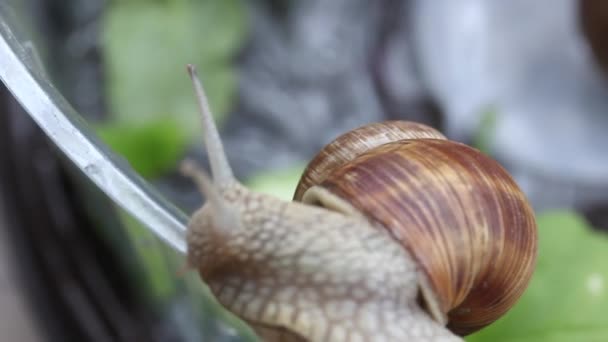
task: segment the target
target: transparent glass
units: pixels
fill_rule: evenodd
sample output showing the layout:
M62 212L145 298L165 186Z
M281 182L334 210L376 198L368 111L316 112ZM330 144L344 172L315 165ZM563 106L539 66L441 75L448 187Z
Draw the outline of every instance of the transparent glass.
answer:
M180 210L161 195L132 169L128 162L111 151L107 145L100 140L82 117L70 104L53 84L45 71L32 37L36 37L35 29L26 25L33 20L26 16L24 2L20 0L5 0L0 3L0 78L19 103L51 140L76 167L115 203L123 210L117 210L117 215L123 219L124 227L101 227L109 232L113 229L123 229L132 240L117 248L133 248L139 260L130 262L142 270L133 276L133 282L145 292L150 292L151 307L158 308L185 341L211 340L226 341L254 340L253 336L244 324L226 313L211 297L196 275L179 278L176 274L186 249L185 234L188 217ZM151 246L142 244L147 239L148 231L170 246L171 251L167 252L165 246L159 245Z
M13 31L13 23L17 22L17 11L7 3L0 3L0 78L18 101L59 149L91 180L116 203L176 250L185 253L185 226L188 217L173 205L167 201L133 171L125 160L112 153L106 145L98 139L82 118L63 97L47 78L40 62L33 43L29 41L20 41Z

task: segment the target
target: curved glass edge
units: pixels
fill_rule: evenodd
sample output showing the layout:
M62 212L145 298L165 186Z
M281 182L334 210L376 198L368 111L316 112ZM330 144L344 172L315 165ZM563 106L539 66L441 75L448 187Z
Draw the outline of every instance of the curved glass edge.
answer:
M21 43L13 31L18 19L8 3L0 4L0 78L16 99L60 150L91 180L116 203L173 248L185 254L186 248L185 236L187 216L159 194L132 169L125 160L115 155L93 132L82 118L53 86L46 76L32 43L28 42Z

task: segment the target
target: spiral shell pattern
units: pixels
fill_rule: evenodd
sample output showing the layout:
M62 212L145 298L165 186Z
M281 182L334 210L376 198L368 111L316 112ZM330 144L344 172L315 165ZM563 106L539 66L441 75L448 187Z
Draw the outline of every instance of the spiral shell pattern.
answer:
M435 295L440 309L448 319L448 327L456 334L467 335L493 322L510 309L526 289L534 270L537 250L537 230L533 211L525 196L511 177L496 161L468 146L447 140L407 138L381 144L355 153L349 150L348 154L357 156L332 164L332 170L325 169L319 183L308 182L309 175L303 175L300 187L319 186L347 202L371 221L388 230L413 256L426 277L425 281ZM340 149L340 144L364 137L364 127L342 136L328 146L333 150ZM313 160L307 169L309 173L317 167L320 157ZM297 189L295 200L300 199L306 190ZM348 149L357 144L347 143ZM319 155L332 153L324 150ZM376 123L372 131L379 129Z

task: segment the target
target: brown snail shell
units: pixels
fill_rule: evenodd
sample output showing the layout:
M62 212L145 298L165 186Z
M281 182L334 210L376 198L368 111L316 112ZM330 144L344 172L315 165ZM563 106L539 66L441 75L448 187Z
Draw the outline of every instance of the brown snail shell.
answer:
M522 294L530 280L535 265L537 249L537 230L533 211L525 196L508 173L493 159L466 145L447 140L435 130L422 125L402 122L390 122L366 126L344 134L326 147L310 163L298 186L294 199L310 203L322 203L315 196L323 196L323 192L313 191L318 186L343 200L373 222L387 229L413 255L427 279L421 284L424 298L426 289L431 292L441 313L447 317L448 328L457 334L464 335L471 333L493 322L510 309ZM390 126L385 140L377 138L386 126ZM367 131L372 138L370 144L362 143ZM407 132L413 127L415 133Z
M443 134L431 127L419 123L407 121L386 121L384 122L372 123L350 131L340 136L323 148L309 163L301 178L295 193L294 199L301 199L305 191L311 186L320 184L329 174L334 169L354 159L364 152L385 144L390 142L408 139L447 139Z

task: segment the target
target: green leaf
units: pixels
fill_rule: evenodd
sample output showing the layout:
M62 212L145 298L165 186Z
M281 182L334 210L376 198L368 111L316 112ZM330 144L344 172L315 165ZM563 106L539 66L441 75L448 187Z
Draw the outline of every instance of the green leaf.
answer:
M230 60L242 43L246 30L243 3L237 0L193 0L133 1L113 1L104 16L102 36L107 75L107 90L112 121L116 123L139 124L151 120L166 119L177 120L184 135L191 138L200 133L195 97L184 66L190 62L197 65L217 119L228 110L233 98L236 83L234 67Z
M529 287L515 307L500 320L478 333L467 338L468 342L500 341L549 341L553 342L566 341L608 341L608 235L591 230L581 216L568 212L552 212L538 216L539 234L539 256L536 271Z
M285 200L292 200L296 187L305 167L301 165L295 165L288 168L280 170L276 170L268 172L264 172L253 176L246 183L249 188L253 190L273 195Z
M121 155L128 160L134 169L144 177L151 178L159 176L172 169L183 155L187 142L178 125L175 121L167 120L159 120L142 123L138 125L110 124L98 127L96 130L101 139L109 145L111 149Z
M493 107L489 107L482 112L481 119L477 128L476 132L473 137L473 146L481 151L486 154L490 154L491 145L494 138L496 128L497 114L497 109Z

